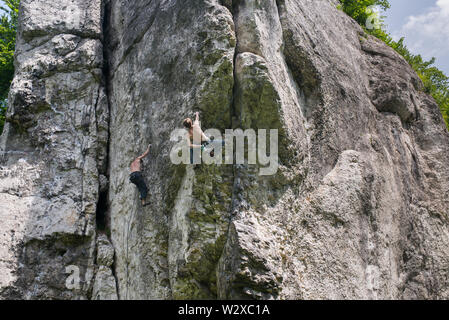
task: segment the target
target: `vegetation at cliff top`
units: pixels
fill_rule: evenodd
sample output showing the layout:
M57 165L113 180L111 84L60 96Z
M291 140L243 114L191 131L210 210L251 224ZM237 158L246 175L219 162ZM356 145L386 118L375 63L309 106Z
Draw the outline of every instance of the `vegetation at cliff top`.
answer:
M369 34L373 35L382 40L404 57L407 61L417 73L422 80L424 85L424 91L433 96L439 106L446 124L449 130L449 77L444 74L441 70L434 66L435 57L428 61L424 60L420 54L416 55L411 53L404 43L404 37L398 41L394 41L392 37L385 31L384 18L379 13L372 10L372 6L376 6L385 12L390 7L389 0L340 0L341 4L339 8L356 20L365 30ZM376 15L380 25L373 28L367 28L367 21L372 20L373 14Z
M20 0L4 0L5 6L0 6L0 86L0 133L2 132L4 123L7 103L6 99L7 99L9 89L14 73L14 54L15 48L16 30L18 18L18 11Z

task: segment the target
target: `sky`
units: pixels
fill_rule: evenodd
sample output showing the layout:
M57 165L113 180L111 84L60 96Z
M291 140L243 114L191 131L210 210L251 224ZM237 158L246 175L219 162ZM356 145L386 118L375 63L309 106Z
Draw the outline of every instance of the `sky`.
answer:
M443 71L449 76L449 0L389 0L391 7L385 14L387 29L396 41L405 36L405 43L412 53L416 54L420 54L427 60L433 57L437 59L435 65ZM0 0L0 6L4 2Z
M435 56L436 60L436 66L449 76L449 0L390 0L391 8L385 12L387 29L396 41L405 36L405 43L412 53L416 54L420 54L427 60Z

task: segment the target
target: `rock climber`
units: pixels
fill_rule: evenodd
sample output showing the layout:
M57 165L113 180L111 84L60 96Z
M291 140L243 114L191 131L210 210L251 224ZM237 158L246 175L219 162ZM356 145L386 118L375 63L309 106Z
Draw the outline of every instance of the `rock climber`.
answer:
M195 120L194 122L189 118L184 119L183 122L184 127L188 130L187 137L187 142L190 149L190 163L193 164L194 149L199 149L204 150L205 145L210 144L210 139L205 135L200 126L199 117L199 112L195 112Z
M140 197L142 205L146 206L150 204L150 202L146 202L147 195L148 193L148 189L141 171L142 160L149 154L151 145L151 143L143 154L132 161L130 165L131 172L130 177L130 182L136 185L140 193Z
M184 127L188 129L187 136L187 140L188 146L190 150L190 163L193 164L194 162L194 148L200 148L202 152L207 145L215 146L219 146L223 147L225 145L225 141L221 140L215 140L214 137L208 138L204 133L201 128L199 118L199 114L197 111L195 114L195 120L194 122L189 118L184 119L183 122ZM210 153L210 157L214 157L214 149Z

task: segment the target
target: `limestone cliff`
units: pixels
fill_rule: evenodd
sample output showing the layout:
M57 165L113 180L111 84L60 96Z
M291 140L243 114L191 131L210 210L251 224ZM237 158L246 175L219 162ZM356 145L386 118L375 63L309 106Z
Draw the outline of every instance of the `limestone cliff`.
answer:
M0 271L0 297L36 299L193 299L197 298L312 299L449 299L449 171L449 135L435 101L423 92L421 80L398 54L375 38L366 35L353 20L337 9L337 0L111 0L73 1L22 0L16 56L16 74L11 88L6 126L0 142ZM259 165L177 165L170 163L171 132L196 111L201 112L203 128L279 129L279 169L274 176L258 176ZM129 164L150 142L154 145L143 169L150 191L151 206L142 208L134 186L128 182Z

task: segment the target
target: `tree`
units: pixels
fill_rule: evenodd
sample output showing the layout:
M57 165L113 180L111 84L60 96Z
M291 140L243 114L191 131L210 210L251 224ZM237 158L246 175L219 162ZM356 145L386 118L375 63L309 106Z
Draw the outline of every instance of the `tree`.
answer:
M6 107L7 106L6 99L8 95L9 89L14 73L14 56L16 35L18 16L18 12L20 0L4 0L5 6L1 6L0 9L1 16L0 17L0 133L2 132L5 119Z

